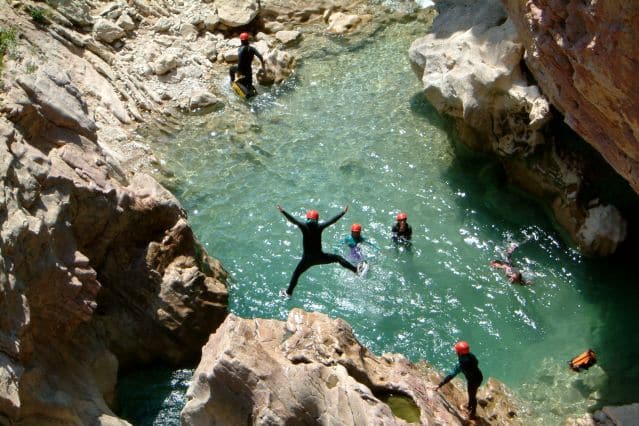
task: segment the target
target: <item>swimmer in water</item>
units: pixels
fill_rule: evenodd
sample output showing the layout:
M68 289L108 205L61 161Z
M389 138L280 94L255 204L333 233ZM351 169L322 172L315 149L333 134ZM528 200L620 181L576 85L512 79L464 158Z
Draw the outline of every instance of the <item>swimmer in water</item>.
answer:
M493 260L488 264L492 267L499 269L503 269L508 279L511 283L523 285L528 285L532 283L524 279L522 274L517 267L512 266L512 255L514 251L518 246L517 244L511 243L506 251L506 261L498 260Z

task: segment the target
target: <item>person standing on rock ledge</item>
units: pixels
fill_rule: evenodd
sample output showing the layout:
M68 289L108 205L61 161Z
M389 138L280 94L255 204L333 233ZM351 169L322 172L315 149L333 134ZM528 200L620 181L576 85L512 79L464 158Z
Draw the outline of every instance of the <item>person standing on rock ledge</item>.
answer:
M319 223L319 213L315 210L309 210L306 215L306 222L299 221L287 212L278 203L277 208L286 218L290 222L298 226L303 236L303 252L302 257L292 275L288 288L279 292L282 297L291 297L295 287L301 274L314 265L337 263L357 274L357 267L353 265L340 255L323 252L322 248L321 235L324 229L338 221L349 210L347 205L341 213L325 222Z
M263 69L265 69L265 63L263 58L257 49L249 44L249 34L246 32L242 32L239 37L242 45L238 48L238 64L231 67L229 71L232 86L236 79L237 74L237 82L246 88L245 96L250 97L256 95L257 91L253 85L252 64L254 57L258 57L261 63Z
M476 410L477 402L476 395L479 387L483 381L483 377L482 373L478 367L479 362L475 356L470 351L469 344L464 341L458 341L454 346L459 362L453 371L445 377L435 389L438 390L454 378L458 373L462 371L467 380L468 402L467 406L469 419L474 419L476 415Z

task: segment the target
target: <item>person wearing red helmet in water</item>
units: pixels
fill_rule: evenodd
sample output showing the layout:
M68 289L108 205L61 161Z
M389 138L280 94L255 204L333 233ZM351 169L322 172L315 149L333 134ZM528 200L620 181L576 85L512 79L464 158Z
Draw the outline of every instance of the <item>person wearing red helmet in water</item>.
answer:
M412 236L412 230L411 226L407 222L407 214L401 211L396 217L396 222L393 226L391 230L392 236L392 241L396 243L410 243Z
M465 341L459 341L453 346L458 356L458 364L440 383L435 390L439 390L443 386L449 382L458 374L462 372L466 378L467 382L468 402L467 406L469 418L474 419L476 415L476 410L477 402L476 395L479 387L483 381L483 377L482 373L478 367L479 362L475 356L470 351L469 344Z
M357 263L358 273L362 273L367 268L367 264L364 253L362 251L361 245L367 245L379 251L379 248L367 238L362 235L362 226L357 223L351 225L351 233L342 239L340 243L347 245L350 250L350 260Z
M247 98L253 96L258 93L253 85L252 64L254 57L258 57L264 70L265 64L263 57L256 48L249 45L249 34L246 32L242 32L239 37L242 45L238 48L238 64L231 67L229 72L232 85L236 80L236 75L238 75L237 82L247 89L246 96Z
M309 210L306 215L306 221L302 222L285 211L283 207L277 205L278 210L285 216L288 221L296 225L302 233L303 239L303 252L302 257L294 271L287 289L280 295L291 297L295 287L301 274L311 267L317 265L333 263L337 263L357 274L357 267L349 262L341 256L336 254L326 253L322 250L322 243L321 236L324 229L338 221L349 210L347 205L342 212L325 222L319 222L319 213L315 210Z

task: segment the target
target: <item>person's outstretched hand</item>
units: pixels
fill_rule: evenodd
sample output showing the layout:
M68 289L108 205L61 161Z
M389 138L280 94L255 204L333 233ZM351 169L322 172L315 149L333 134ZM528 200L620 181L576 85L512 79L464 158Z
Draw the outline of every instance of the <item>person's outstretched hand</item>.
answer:
M283 210L282 206L278 204L276 206L279 211L282 212Z
M346 213L348 210L349 206L347 204L344 209L344 213Z

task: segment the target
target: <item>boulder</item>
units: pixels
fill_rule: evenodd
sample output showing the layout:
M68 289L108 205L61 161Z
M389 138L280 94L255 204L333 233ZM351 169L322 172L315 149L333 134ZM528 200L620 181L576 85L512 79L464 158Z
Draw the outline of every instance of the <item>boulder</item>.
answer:
M120 16L116 21L116 25L126 31L130 31L134 30L136 26L134 21L133 20L127 13L124 13L120 15Z
M350 14L345 14L341 12L337 12L330 15L328 19L328 26L327 31L330 33L339 34L343 34L351 30L357 26L362 20L359 16Z
M93 30L95 39L110 44L127 36L124 29L108 19L100 18L94 24Z
M466 142L479 148L485 139L488 144L484 148L507 154L518 152L525 154L531 153L536 145L544 143L543 126L550 118L549 104L536 87L527 84L519 66L523 53L523 48L517 40L517 33L498 0L491 0L478 5L471 1L458 2L459 5L443 13L434 21L432 33L413 42L409 50L409 56L413 69L423 83L425 96L441 112L454 117Z
M216 0L217 12L220 22L228 27L234 28L248 25L257 16L259 9L259 2L256 0Z
M265 64L265 71L258 70L257 79L261 84L268 85L276 83L280 83L290 76L294 70L296 61L294 56L287 52L277 49L273 49L264 56Z
M207 91L202 89L203 90L194 90L181 106L184 109L192 110L191 111L207 107L214 105L220 105L223 103L216 96Z
M301 37L301 33L295 30L287 31L283 30L275 33L275 38L283 44L285 45L292 44L298 41Z
M613 254L619 244L625 240L627 233L627 223L617 208L611 205L596 205L586 210L586 217L577 232L578 233L582 251L589 254L594 253L598 255L605 256Z
M156 59L151 65L153 72L157 75L164 75L177 68L180 64L178 57L174 53L170 52L166 52Z
M349 325L341 319L332 319L323 314L292 309L286 322L261 319L242 319L231 314L209 339L202 353L202 358L187 392L187 402L181 414L182 425L233 424L277 424L404 425L408 423L460 425L466 424L460 407L466 402L465 388L456 382L438 392L433 389L442 377L424 363L415 366L399 354L374 355L359 343ZM488 425L516 425L520 423L503 387L492 379L479 391L480 404L478 414ZM393 398L401 400L407 410L394 412L386 402Z
M264 24L264 28L267 32L272 34L285 29L284 25L280 22L276 21L269 21L265 23Z

